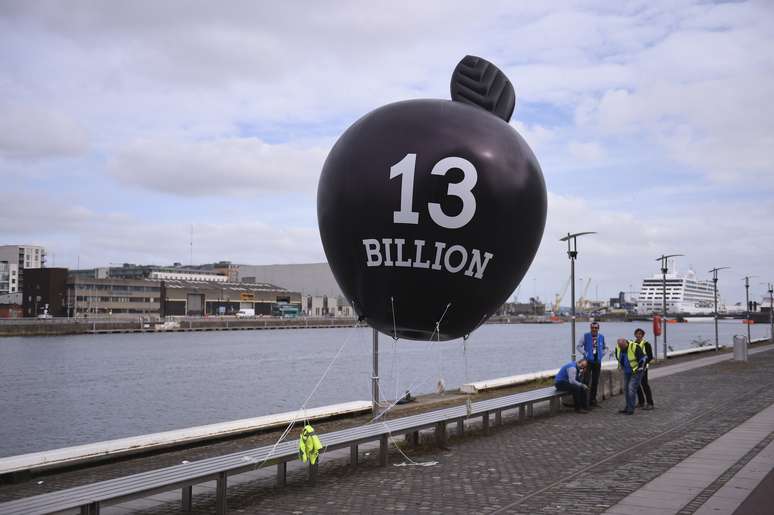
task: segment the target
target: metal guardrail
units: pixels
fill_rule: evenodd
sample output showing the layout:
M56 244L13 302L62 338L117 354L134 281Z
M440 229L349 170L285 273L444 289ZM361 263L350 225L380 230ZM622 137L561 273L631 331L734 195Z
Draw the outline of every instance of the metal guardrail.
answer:
M0 513L26 515L52 513L73 508L80 508L82 514L97 514L102 506L112 505L165 491L181 488L183 509L189 511L192 504L192 486L210 480L216 480L216 513L226 514L226 492L228 476L254 470L259 467L277 465L277 481L280 486L286 483L287 463L297 458L297 442L290 441L274 446L268 446L141 473L0 504ZM358 445L366 442L380 441L379 460L381 466L387 465L389 437L406 434L414 444L418 443L420 429L434 428L436 442L443 447L447 438L447 423L456 422L458 435L463 432L465 419L481 417L484 431L489 431L490 415L494 413L496 424L502 423L502 411L519 408L519 419L532 415L534 403L549 401L551 414L559 411L560 398L568 394L549 387L473 403L469 406L462 405L319 435L327 451L349 447L351 464L356 466L358 459ZM610 373L607 378L609 395L613 395L613 377ZM316 465L308 471L312 477L317 474Z

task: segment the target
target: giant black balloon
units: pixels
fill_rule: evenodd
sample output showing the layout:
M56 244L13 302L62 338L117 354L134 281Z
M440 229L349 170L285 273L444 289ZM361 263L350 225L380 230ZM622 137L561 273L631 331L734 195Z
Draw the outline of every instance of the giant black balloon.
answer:
M480 108L460 102L424 99L398 102L374 110L349 127L335 144L324 165L318 186L318 220L324 250L337 282L358 313L372 326L388 335L412 339L453 339L470 333L498 309L523 278L539 246L546 219L546 190L539 164L525 141L507 122Z

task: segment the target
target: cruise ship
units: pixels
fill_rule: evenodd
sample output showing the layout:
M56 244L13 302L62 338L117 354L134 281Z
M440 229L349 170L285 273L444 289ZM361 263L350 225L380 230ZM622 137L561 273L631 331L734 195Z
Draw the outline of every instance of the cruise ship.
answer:
M694 271L690 270L683 275L676 272L666 274L666 291L667 309L670 314L705 315L714 313L714 301L713 284L711 280L698 280ZM651 277L644 279L638 296L636 310L638 314L650 314L662 311L663 303L663 282L662 275L657 273ZM725 307L720 304L720 295L718 291L718 312L725 312Z

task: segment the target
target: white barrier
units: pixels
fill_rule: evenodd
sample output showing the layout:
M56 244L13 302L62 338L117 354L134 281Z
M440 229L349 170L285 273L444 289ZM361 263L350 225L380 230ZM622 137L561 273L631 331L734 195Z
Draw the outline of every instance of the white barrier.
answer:
M512 376L473 382L462 385L460 389L462 393L474 394L489 390L519 385L531 382L537 380L546 379L554 377L559 368L529 373ZM714 346L705 346L668 352L668 358L697 353L700 353L715 350ZM614 361L605 361L602 365L602 369L616 369L618 364ZM767 340L766 339L754 340L754 342ZM720 346L721 350L726 346Z
M22 471L29 471L80 464L104 458L122 456L202 441L234 436L259 430L285 426L292 421L317 420L336 416L367 412L371 411L373 404L369 401L354 401L339 404L227 422L93 443L8 457L0 458L0 475Z

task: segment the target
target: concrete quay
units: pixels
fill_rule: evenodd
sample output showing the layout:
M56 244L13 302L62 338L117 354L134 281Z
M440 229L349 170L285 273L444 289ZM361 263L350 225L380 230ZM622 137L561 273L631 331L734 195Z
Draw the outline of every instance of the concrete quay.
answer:
M623 398L616 396L588 415L577 415L568 410L552 417L535 410L536 417L520 423L507 411L500 426L492 428L487 436L476 432L474 426L466 427L465 437L451 437L448 450L426 445L411 449L401 445L403 455L394 447L387 467L379 467L369 448L362 448L359 467L348 466L348 452L326 453L322 458L316 485L309 485L303 466L288 468L288 487L276 488L273 470L258 470L229 484L229 511L235 513L383 513L399 511L410 513L593 513L759 513L774 500L772 466L774 383L774 354L770 345L751 351L750 362L732 362L728 353L662 366L650 372L657 409L624 416L617 413ZM36 489L59 489L89 479L104 479L106 468L40 477L26 484L0 486L0 499L34 494ZM180 513L179 493L172 492L104 509L104 513ZM213 513L214 485L196 486L193 513ZM112 474L121 475L122 463L111 464ZM168 455L148 459L160 466ZM681 495L682 504L672 500Z
M165 323L156 320L150 321L139 319L123 319L117 318L29 319L14 319L0 320L0 336L45 336L87 334L150 333L221 331L287 329L316 329L353 327L358 322L355 318L333 317L318 318L312 317L291 318L267 317L236 318L232 317L204 317L182 318Z

